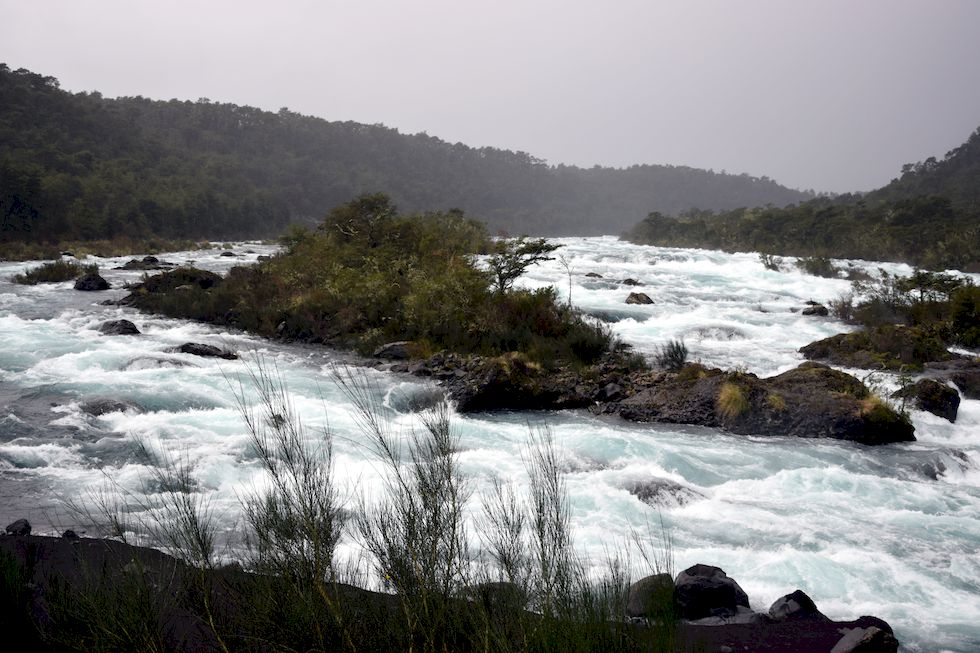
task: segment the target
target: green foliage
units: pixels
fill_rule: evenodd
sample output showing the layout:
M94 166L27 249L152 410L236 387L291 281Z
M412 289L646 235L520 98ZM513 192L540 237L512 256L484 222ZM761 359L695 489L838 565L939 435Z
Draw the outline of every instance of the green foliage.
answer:
M233 325L263 335L353 347L368 355L380 344L396 340L413 340L419 352L444 350L494 355L522 350L538 361L593 362L610 350L613 341L611 330L560 303L553 288L531 291L510 289L515 275L556 248L543 240L521 241L498 248L506 291L491 290L492 276L474 263L474 255L490 251L492 244L483 226L457 211L408 215L398 213L388 197L376 194L363 196L332 210L316 231L295 230L286 237L286 252L253 268L233 268L221 283L196 270L183 268L146 279L132 300L137 307L170 315Z
M951 323L953 338L961 345L973 348L980 348L980 287L974 286L965 286L954 291L951 296Z
M825 256L814 256L812 257L804 257L797 260L796 265L802 270L811 275L829 278L838 278L838 271L831 259Z
M783 262L781 258L771 253L763 252L759 254L760 261L767 270L774 271L779 271Z
M688 349L682 340L677 340L671 339L666 344L661 346L656 357L657 364L664 369L673 372L678 372L686 365L688 353Z
M527 268L539 262L554 260L548 254L558 249L560 245L549 243L543 238L528 240L523 236L515 240L499 242L493 253L487 260L487 265L493 279L493 288L495 293L502 294L511 289L515 280L526 272Z
M525 153L453 144L424 134L409 135L378 125L326 121L284 109L274 113L247 106L200 101L153 101L143 97L105 98L97 93L67 94L52 78L3 66L0 74L0 242L108 238L116 236L215 237L275 236L289 223L308 223L331 207L363 193L386 188L402 207L414 212L430 207L459 207L484 217L493 227L515 233L600 234L622 230L650 208L677 213L694 204L719 210L747 202L784 204L807 198L807 194L782 187L769 179L716 173L679 166L636 166L626 169L551 166Z
M56 260L28 270L24 273L15 275L11 279L14 283L26 285L35 285L39 283L54 283L72 280L84 274L93 273L97 274L99 270L98 265L84 265L74 261Z

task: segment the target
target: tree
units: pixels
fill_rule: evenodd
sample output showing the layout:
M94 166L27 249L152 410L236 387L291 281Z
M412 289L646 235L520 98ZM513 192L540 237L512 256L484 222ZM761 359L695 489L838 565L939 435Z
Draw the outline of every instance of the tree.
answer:
M528 240L523 236L518 239L499 243L497 252L490 256L488 260L488 267L493 277L494 289L495 294L502 294L506 292L513 286L513 282L525 272L528 267L540 262L554 260L548 254L558 249L561 245L548 243L544 238Z

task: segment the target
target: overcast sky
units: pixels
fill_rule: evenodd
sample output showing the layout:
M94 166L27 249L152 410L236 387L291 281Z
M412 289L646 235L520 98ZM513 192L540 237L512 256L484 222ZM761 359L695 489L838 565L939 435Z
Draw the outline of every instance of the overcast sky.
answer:
M769 177L792 187L841 192L875 188L896 177L902 164L944 154L980 126L980 0L595 0L274 0L89 0L0 0L0 62L58 78L67 91L98 90L107 96L140 95L156 99L203 97L273 110L283 107L328 119L382 123L408 133L423 131L448 141L525 151L555 164L624 166L639 163L687 165Z

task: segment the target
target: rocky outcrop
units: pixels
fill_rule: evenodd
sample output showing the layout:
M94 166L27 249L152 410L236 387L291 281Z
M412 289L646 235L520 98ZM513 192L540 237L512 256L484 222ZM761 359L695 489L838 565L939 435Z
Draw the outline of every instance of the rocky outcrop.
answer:
M20 536L27 536L31 534L32 528L28 520L24 519L19 519L7 525L5 531L7 535Z
M648 576L634 583L629 587L626 610L626 616L633 618L645 617L659 611L657 606L673 603L674 582L669 574L662 573Z
M182 267L152 276L146 279L141 283L133 287L134 292L159 293L170 292L182 286L187 285L195 286L201 289L210 289L220 284L223 280L221 276L209 271L191 267Z
M843 366L869 369L920 370L926 362L950 360L954 357L947 349L941 338L927 329L897 325L872 328L852 333L840 334L808 344L799 350L808 360L820 360Z
M980 399L980 358L973 358L961 357L953 360L926 364L926 373L944 381L950 381L956 385L963 397L970 399Z
M640 286L644 284L636 279L632 278L627 278L623 280L622 279L621 284L629 286Z
M167 270L173 268L177 264L170 262L161 260L154 256L146 256L141 259L132 259L115 269L128 270L141 270L145 271L156 270Z
M138 404L131 401L104 397L100 397L87 400L81 403L79 407L82 412L96 417L115 412L128 412L143 413L144 409Z
M182 353L201 357L212 358L219 358L227 360L237 360L239 355L229 350L202 343L186 343L166 350L173 353Z
M890 628L886 630L877 626L870 626L866 627L857 627L847 630L831 650L831 653L897 653L899 645Z
M103 323L99 328L99 332L104 335L139 335L140 331L132 321L122 319L110 320Z
M110 289L110 284L101 276L97 273L92 272L81 276L74 282L74 289L81 291L101 291Z
M893 397L901 399L910 399L917 408L947 419L951 422L955 422L961 398L955 389L933 379L922 379L912 385L901 389L893 393Z
M655 303L647 294L640 292L631 292L625 301L626 304L647 305Z
M824 317L829 315L829 311L827 307L823 305L819 304L814 304L816 305L811 305L806 308L802 310L802 315L807 316L817 316Z
M674 581L674 599L677 616L682 619L696 620L708 617L730 617L738 614L740 607L750 609L748 597L741 587L720 568L703 564L697 564L681 572Z
M396 360L404 360L410 358L411 353L411 349L414 343L410 341L398 341L384 344L380 346L373 352L373 356L377 358Z
M820 612L810 597L800 590L795 591L776 600L770 608L768 614L771 619L778 622L807 620L824 621L830 620Z

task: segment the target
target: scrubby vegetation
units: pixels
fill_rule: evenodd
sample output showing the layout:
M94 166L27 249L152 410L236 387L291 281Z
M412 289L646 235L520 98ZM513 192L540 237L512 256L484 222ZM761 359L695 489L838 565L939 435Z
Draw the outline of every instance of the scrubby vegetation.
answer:
M679 340L671 339L665 344L661 346L656 357L657 364L663 369L674 372L678 372L685 366L689 352L683 340Z
M354 347L367 355L384 342L411 341L411 353L421 357L441 350L488 355L519 351L538 364L591 363L613 348L610 329L559 302L553 288L530 291L511 287L516 275L555 248L544 241L491 241L482 225L458 212L400 215L387 195L367 195L332 210L316 230L294 229L284 238L285 252L255 267L233 268L226 279L185 268L148 278L131 298L135 306L165 314L233 325L261 335ZM487 254L493 274L482 268L473 257ZM505 269L495 270L494 261L503 261Z
M21 274L14 275L11 280L15 283L26 285L35 285L41 283L55 283L69 281L85 274L98 274L98 265L85 265L74 261L64 260L57 260L32 268Z
M832 275L826 257L895 261L903 261L929 269L980 270L980 140L979 128L965 144L948 153L941 162L932 158L922 163L903 167L902 176L883 188L863 196L848 195L831 198L822 197L784 208L773 207L741 208L730 211L687 211L677 220L655 211L624 236L633 242L656 245L764 252L771 258L773 254L810 257L802 263L814 274Z
M562 474L563 458L547 432L532 433L526 448L527 493L515 491L509 479L498 479L481 499L483 516L472 522L465 517L475 499L459 465L457 439L447 411L438 408L422 415L418 429L406 437L393 431L374 391L349 370L338 371L337 379L353 403L367 447L373 452L385 478L381 495L351 505L353 488L340 488L332 472L331 433L309 433L293 410L280 380L262 370L253 377L260 401L251 407L242 396L240 405L247 429L269 481L264 490L243 497L246 554L241 568L219 567L210 544L218 536L203 490L188 482L189 460L148 460L154 491L134 505L111 504L103 520L149 534L183 561L177 567L152 556L114 563L126 567L122 575L91 568L45 592L50 618L34 626L50 650L243 651L462 651L503 652L676 651L676 625L672 590L651 594L646 606L649 627L637 627L624 620L632 567L672 575L669 537L664 532L636 535L596 574L575 552L570 508ZM371 582L335 556L339 541L360 545L380 593L361 589L344 581ZM7 582L23 593L24 576L11 573Z

